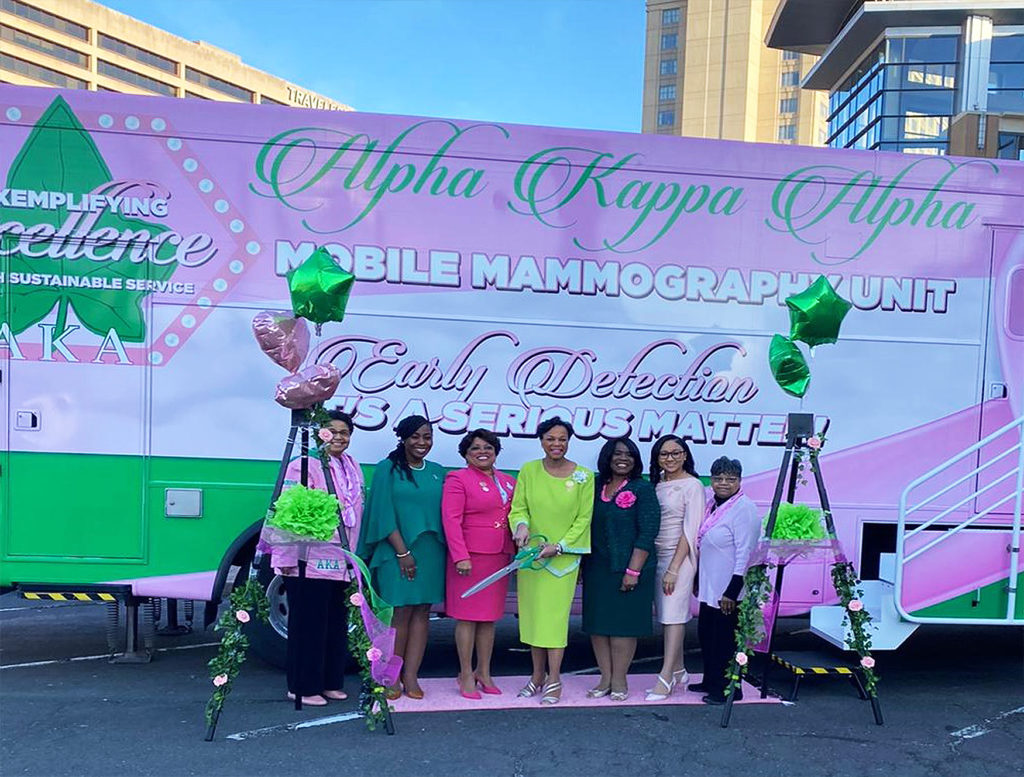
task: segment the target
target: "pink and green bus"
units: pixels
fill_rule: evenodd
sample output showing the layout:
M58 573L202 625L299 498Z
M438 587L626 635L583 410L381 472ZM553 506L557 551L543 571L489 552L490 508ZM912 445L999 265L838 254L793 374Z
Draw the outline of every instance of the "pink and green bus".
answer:
M812 412L828 434L822 460L841 541L897 621L1024 622L1020 582L1021 420L1024 415L1024 166L1016 162L864 152L133 96L0 85L0 407L0 586L219 602L226 585L249 564L290 419L272 398L283 372L260 352L249 330L256 311L289 308L285 274L321 245L358 279L344 323L326 325L311 347L309 362L334 363L344 375L334 401L357 419L352 453L370 465L392 448L394 422L415 411L436 421L435 461L457 466L457 440L468 428L487 427L505 438L500 464L511 471L538 454L532 431L545 415L569 416L579 433L571 455L590 465L603 439L628 434L644 448L664 433L689 439L702 472L722 453L742 459L747 492L766 504L781 455L788 412ZM779 390L768 368L771 335L789 332L785 299L824 273L852 306L837 344L814 349L810 391L799 401ZM786 572L783 612L806 612L834 601L825 567L810 562Z

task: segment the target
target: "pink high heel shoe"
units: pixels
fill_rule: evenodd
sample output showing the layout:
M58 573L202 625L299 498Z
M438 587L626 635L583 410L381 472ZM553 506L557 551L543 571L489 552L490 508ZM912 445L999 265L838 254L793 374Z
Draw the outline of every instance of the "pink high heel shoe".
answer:
M488 686L479 677L475 677L475 683L479 686L483 693L491 695L501 695L502 693L501 689L494 685Z
M466 699L473 700L481 700L482 698L481 694L475 690L468 693L462 690L461 684L457 679L457 685L459 689L460 696Z

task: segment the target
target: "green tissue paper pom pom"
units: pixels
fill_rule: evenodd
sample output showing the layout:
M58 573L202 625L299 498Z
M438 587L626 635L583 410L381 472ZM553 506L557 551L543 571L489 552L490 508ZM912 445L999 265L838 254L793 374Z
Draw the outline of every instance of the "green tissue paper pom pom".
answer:
M295 485L282 492L274 507L274 514L268 521L269 525L288 532L326 542L331 539L339 523L339 504L336 497L323 491L299 485Z
M821 510L812 508L803 504L794 504L783 502L778 509L775 526L771 539L784 540L809 540L824 539L825 533L821 519L822 515Z

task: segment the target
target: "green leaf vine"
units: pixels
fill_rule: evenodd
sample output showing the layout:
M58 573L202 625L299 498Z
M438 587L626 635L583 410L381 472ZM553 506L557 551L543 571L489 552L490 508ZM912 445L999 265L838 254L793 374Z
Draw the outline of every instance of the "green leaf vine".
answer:
M726 669L727 684L726 695L738 689L744 676L755 645L759 644L765 637L764 622L764 609L771 597L772 587L769 576L769 569L775 566L771 564L758 564L749 568L744 576L745 596L740 600L738 608L738 624L735 633L736 653Z
M846 560L834 564L831 571L832 580L844 611L844 625L849 623L850 635L846 640L848 648L856 652L859 658L859 668L864 679L864 687L871 698L877 697L878 677L874 670L875 660L870 652L871 644L868 627L872 620L870 613L863 606L863 593L860 587L860 582L851 563Z
M213 725L219 714L247 655L249 641L243 627L254 618L261 622L267 622L269 617L269 603L265 592L255 579L249 579L245 585L232 591L229 600L229 607L224 610L216 623L215 630L224 631L217 655L208 664L214 689L205 709L205 717L208 725Z
M372 731L385 722L385 711L390 709L386 689L371 676L371 669L374 652L379 650L372 643L366 630L361 611L364 596L353 583L347 602L349 609L349 625L348 642L350 653L358 660L361 685L358 704L366 722L368 729ZM383 620L390 621L390 613L377 612L377 616Z

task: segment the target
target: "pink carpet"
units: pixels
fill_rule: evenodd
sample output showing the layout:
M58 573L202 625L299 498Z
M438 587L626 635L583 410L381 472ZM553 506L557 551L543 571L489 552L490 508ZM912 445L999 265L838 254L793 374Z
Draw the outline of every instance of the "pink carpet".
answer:
M529 698L519 698L515 695L528 681L528 676L509 676L495 678L496 685L504 692L500 695L481 694L481 700L465 699L460 695L455 677L420 679L425 696L423 700L413 700L404 696L393 702L395 712L432 712L507 709L534 709L540 706L540 695ZM655 684L656 674L629 675L630 697L626 702L613 702L609 698L589 699L585 693L597 683L597 675L566 675L562 676L563 688L561 701L555 707L606 707L676 705L703 705L700 694L677 688L666 700L649 702L644 701L646 690ZM757 689L744 682L744 699L737 704L780 703L779 699L771 697L762 700ZM691 675L689 683L699 682L700 675Z

